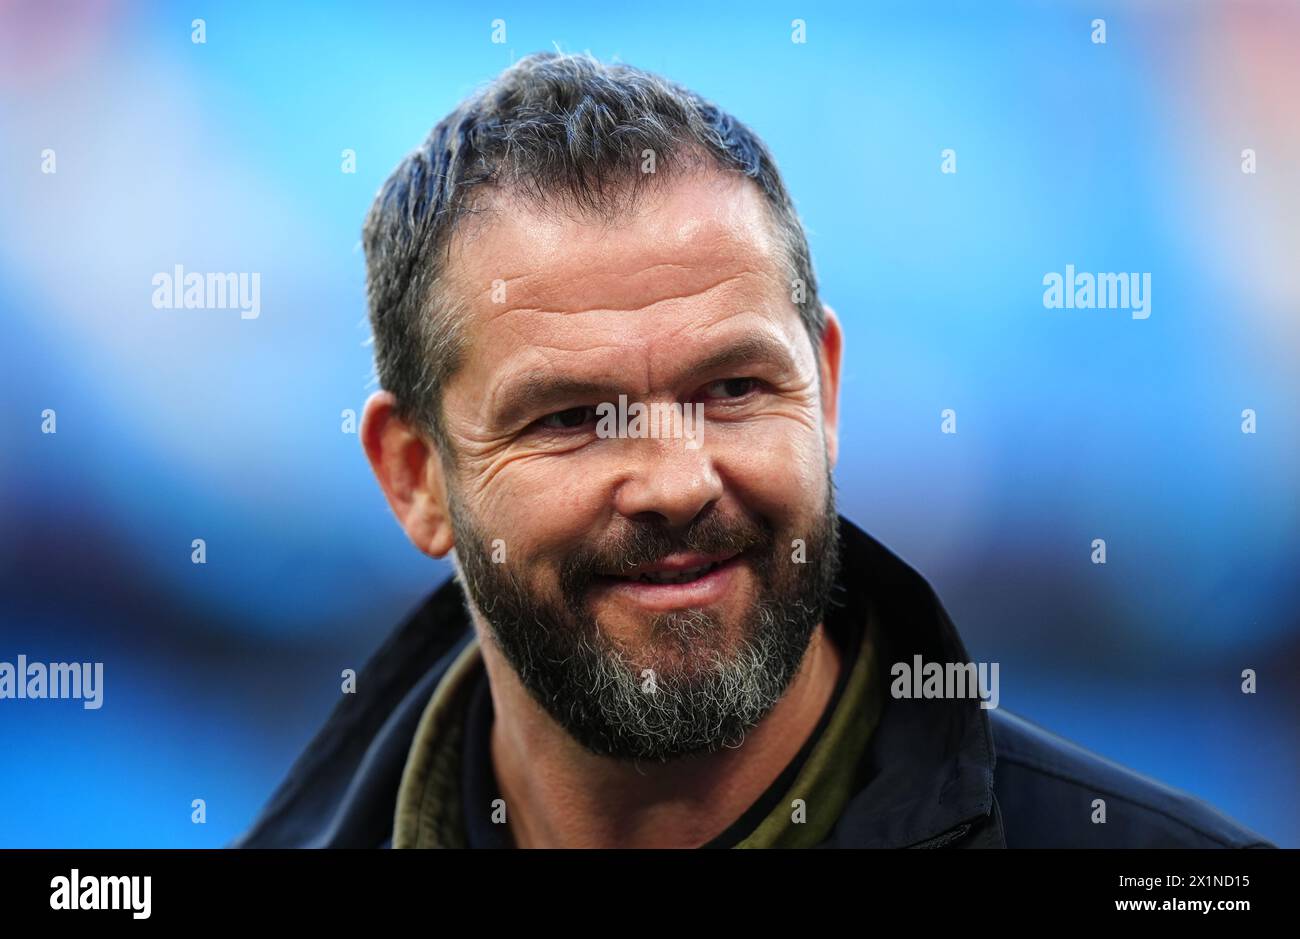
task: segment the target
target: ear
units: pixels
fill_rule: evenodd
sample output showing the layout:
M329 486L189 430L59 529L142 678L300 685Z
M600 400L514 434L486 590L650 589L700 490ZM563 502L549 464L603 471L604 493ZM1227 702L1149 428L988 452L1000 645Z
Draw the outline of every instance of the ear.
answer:
M442 558L454 547L444 471L436 446L427 437L397 415L395 398L389 392L381 391L372 395L366 403L361 428L361 442L372 469L398 522L416 547L431 557Z
M838 441L839 387L843 337L837 316L829 305L823 304L826 318L826 323L821 342L820 355L820 385L824 427L829 465L833 468L836 464L838 456Z

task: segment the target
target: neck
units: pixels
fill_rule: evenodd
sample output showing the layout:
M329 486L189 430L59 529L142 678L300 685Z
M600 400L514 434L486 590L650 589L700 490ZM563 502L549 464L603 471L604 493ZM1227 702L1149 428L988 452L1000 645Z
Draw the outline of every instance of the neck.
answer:
M804 745L827 707L842 666L839 651L819 624L801 666L783 697L738 747L662 763L641 764L595 755L584 749L532 699L481 623L476 624L495 712L490 749L497 781L506 804L511 832L517 847L612 847L638 848L697 847L717 837L764 793Z

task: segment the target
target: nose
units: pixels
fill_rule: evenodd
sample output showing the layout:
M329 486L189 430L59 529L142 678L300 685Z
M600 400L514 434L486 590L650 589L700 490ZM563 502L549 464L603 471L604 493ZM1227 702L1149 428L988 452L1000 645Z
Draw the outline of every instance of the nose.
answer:
M625 478L616 491L615 508L622 515L633 520L659 523L675 527L685 526L722 496L723 484L706 447L690 448L683 439L665 438L626 439Z

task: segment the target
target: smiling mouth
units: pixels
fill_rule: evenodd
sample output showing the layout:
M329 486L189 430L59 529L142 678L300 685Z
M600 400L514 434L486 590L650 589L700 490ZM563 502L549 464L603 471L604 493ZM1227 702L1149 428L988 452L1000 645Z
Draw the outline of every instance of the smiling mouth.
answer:
M634 584L658 586L680 585L693 583L706 577L737 559L742 552L733 552L711 555L696 552L679 552L654 562L640 565L624 573L609 572L599 575L602 580L616 584Z
M695 607L705 607L722 602L744 583L739 579L746 564L747 552L733 552L711 555L691 552L672 555L657 562L638 566L622 573L605 573L596 577L594 596L615 599L651 613L661 613Z
M744 551L728 551L722 554L704 554L697 551L681 551L655 562L640 564L626 572L607 572L598 576L598 581L611 587L636 588L674 588L689 587L693 584L701 585L716 580L716 576L732 570L744 557Z
M649 571L628 576L616 576L611 579L628 582L660 585L669 584L683 584L693 582L709 574L724 564L727 560L720 560L699 566L678 571Z

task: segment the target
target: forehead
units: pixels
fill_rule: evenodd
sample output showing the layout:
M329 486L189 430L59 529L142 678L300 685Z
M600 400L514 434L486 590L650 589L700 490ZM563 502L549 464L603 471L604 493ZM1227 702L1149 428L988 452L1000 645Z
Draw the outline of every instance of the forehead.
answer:
M594 219L550 207L541 211L524 201L496 194L465 235L453 239L449 267L453 290L468 301L462 328L467 338L465 361L447 391L468 387L470 396L483 395L513 371L636 370L649 381L659 362L683 351L683 340L733 339L757 318L788 319L781 329L798 322L770 209L754 182L734 174L700 171L646 191L632 209L612 219Z
M632 309L635 301L656 299L654 285L686 290L706 286L711 275L742 268L776 276L781 261L771 213L756 184L735 174L695 172L660 187L646 187L631 210L611 219L585 217L561 206L538 208L508 194L492 194L478 217L470 222L466 236L453 239L450 272L453 281L475 299L497 306L518 307L516 300L528 299L575 311L583 305L566 300L607 300L610 309ZM500 287L504 283L507 300L500 302Z

